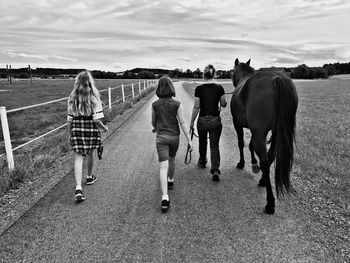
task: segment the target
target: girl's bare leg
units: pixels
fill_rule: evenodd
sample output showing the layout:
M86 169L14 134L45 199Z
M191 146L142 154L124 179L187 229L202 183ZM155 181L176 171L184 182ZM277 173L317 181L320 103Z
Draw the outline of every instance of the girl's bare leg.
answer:
M160 183L162 194L162 200L164 199L168 199L168 184L167 177L168 175L169 161L167 160L165 161L160 162Z
M76 184L76 188L78 189L82 189L82 179L83 161L83 155L79 154L80 153L75 153L75 161L74 168Z

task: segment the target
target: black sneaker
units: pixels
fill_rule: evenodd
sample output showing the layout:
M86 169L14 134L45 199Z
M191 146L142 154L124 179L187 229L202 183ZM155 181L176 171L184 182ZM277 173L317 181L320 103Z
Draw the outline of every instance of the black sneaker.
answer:
M217 182L221 179L219 177L219 173L218 172L214 172L212 178L213 181Z
M80 202L85 200L85 197L83 195L82 190L76 190L75 193L75 200L76 202Z
M201 168L206 168L206 165L207 161L203 161L205 162L199 160L197 164L198 167Z
M166 212L168 209L170 205L170 200L164 200L166 199L162 200L161 204L161 208L162 212Z
M90 185L95 184L93 183L97 181L97 177L93 175L91 177L87 177L86 182L87 180L87 185Z
M174 182L169 182L168 180L168 189L173 189L174 187Z

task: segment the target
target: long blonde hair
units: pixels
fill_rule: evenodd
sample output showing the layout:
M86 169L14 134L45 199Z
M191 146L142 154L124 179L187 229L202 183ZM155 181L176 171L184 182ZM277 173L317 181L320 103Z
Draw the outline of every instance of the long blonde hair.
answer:
M75 79L74 87L68 99L68 106L71 110L74 115L83 116L89 116L93 114L92 110L99 104L101 104L100 96L99 92L95 86L94 79L89 71L83 71L78 74Z

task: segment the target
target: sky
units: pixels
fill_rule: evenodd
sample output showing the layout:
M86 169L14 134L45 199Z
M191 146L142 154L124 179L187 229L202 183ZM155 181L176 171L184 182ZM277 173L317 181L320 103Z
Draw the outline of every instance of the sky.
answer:
M271 0L179 0L175 1L127 0L108 1L104 0L83 1L59 0L0 0L0 68L5 68L7 63L14 68L27 67L29 63L32 68L43 67L68 68L80 68L118 72L137 67L192 70L204 68L208 64L213 64L216 69L230 70L236 58L243 62L251 58L251 66L257 69L263 67L293 67L303 64L310 66L322 66L327 63L350 63L350 33L348 23L350 15L350 0L295 0L291 1Z

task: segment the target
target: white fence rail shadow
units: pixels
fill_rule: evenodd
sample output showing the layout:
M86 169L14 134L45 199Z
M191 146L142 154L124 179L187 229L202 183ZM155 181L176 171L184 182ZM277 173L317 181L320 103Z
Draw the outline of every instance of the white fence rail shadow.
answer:
M7 114L45 105L59 102L69 99L66 97L46 102L28 106L10 110L7 111L5 106L0 106L0 115L2 127L4 141L5 147L5 153L1 154L0 153L0 157L6 156L9 170L11 171L14 170L14 163L13 152L33 142L51 134L58 130L62 129L63 127L67 126L67 123L58 127L35 138L29 141L14 148L13 149L10 137L10 132L7 118ZM157 84L157 80L145 80L142 82L134 83L126 85L123 84L119 86L115 87L110 87L106 89L98 91L101 93L108 91L108 103L103 107L111 109L112 105L121 102L125 102L129 98L133 98L137 95L144 91L148 88ZM122 97L112 102L112 90L116 89L121 89L122 93ZM131 87L131 93L128 95L126 95L125 88L127 87ZM136 85L136 91L134 90Z

